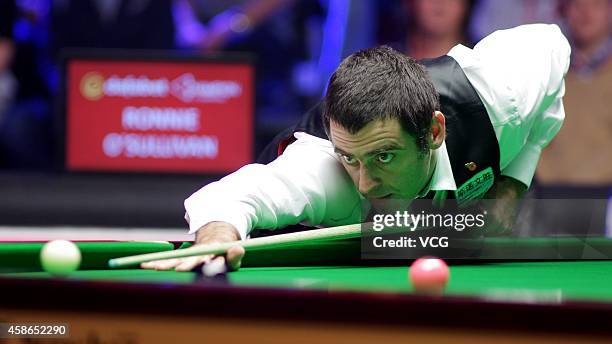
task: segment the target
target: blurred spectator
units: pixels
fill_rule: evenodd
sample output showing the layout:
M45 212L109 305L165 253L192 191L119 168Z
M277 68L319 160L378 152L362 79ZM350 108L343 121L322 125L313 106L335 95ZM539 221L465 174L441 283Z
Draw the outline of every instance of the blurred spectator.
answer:
M401 17L396 19L390 27L381 20L380 39L381 44L388 44L401 51L417 59L438 57L446 54L455 44L461 44L472 47L473 43L469 30L469 25L476 0L403 0L401 4ZM392 32L403 32L399 37Z
M257 1L249 0L202 1L192 0L176 0L174 7L178 31L177 40L182 45L190 47L196 47L205 52L221 50L236 43L239 38L243 38L284 8L292 4L295 0L261 0Z
M42 0L38 1L1 1L0 10L0 167L14 167L41 168L50 167L52 162L51 120L50 116L49 95L47 87L41 76L41 62L37 57L39 43L35 28L40 18L41 9L46 8L47 2Z
M180 46L206 52L216 51L249 53L255 57L255 64L258 71L256 89L257 100L258 148L262 147L281 130L293 124L320 97L323 84L316 69L312 68L314 62L319 58L324 34L322 30L326 17L322 2L309 0L234 0L230 1L210 0L177 0L173 6L177 25L177 41Z
M310 74L317 76L311 79L317 82L303 82L305 78L295 78L300 80L300 89L305 89L304 85L312 85L310 94L318 100L326 86L328 80L344 58L357 51L374 46L377 40L376 35L379 7L384 7L386 1L321 0L326 10L325 21L320 30L322 30L320 48L316 46L317 41L311 41L313 51L320 51L319 61L310 61ZM302 71L306 69L307 63L297 67Z
M10 69L10 65L12 61L14 53L14 48L13 41L7 37L0 37L0 123L6 112L13 104L17 87L17 82L13 74Z
M499 29L505 29L525 24L536 23L555 23L558 21L557 0L514 0L510 1L500 0L479 0L477 5L474 9L474 16L470 26L474 38L478 40Z
M612 160L609 155L612 150L612 45L610 34L612 2L608 0L569 0L561 2L560 11L565 21L568 36L572 45L572 58L570 70L566 79L566 93L564 100L566 111L566 120L558 135L543 152L537 175L540 182L546 184L601 185L612 185Z
M5 1L0 4L0 124L6 112L12 105L14 101L17 86L15 78L10 68L14 54L14 44L12 36L13 26L17 18L17 7L13 1Z
M56 50L66 47L116 48L135 49L174 49L174 25L171 0L54 0L51 13L52 24L53 45Z

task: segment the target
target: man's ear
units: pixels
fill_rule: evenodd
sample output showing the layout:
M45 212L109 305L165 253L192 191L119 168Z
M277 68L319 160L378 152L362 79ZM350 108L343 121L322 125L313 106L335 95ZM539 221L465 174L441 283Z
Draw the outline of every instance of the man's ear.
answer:
M430 128L428 135L428 145L430 149L436 149L440 147L444 141L446 136L446 132L445 117L440 111L434 111Z

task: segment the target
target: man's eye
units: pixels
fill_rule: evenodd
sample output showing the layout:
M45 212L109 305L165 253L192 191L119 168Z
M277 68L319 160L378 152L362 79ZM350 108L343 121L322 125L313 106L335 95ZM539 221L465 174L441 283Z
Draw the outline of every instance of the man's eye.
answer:
M394 154L390 153L379 153L376 158L378 162L385 164L389 163L393 160L394 156Z
M341 155L341 157L344 161L346 163L350 165L354 165L357 161L354 157L345 155Z

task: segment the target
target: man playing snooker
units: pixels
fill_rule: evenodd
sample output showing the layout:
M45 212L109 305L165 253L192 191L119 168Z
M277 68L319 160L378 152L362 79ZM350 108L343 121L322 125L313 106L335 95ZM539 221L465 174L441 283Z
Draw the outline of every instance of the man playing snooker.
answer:
M270 163L248 165L220 180L204 187L185 200L186 218L198 244L244 240L254 228L274 229L300 223L329 226L361 222L360 201L365 199L375 206L380 200L430 198L436 201L453 198L459 203L476 198L494 198L493 219L500 227L508 229L516 216L515 202L530 185L541 151L557 133L564 119L562 99L564 92L564 77L568 69L570 50L568 42L555 25L533 24L496 32L485 38L472 49L457 44L445 57L418 62L387 47L372 48L349 55L331 77L323 103L305 115L300 123L284 132L269 146L264 162L271 160L270 151L281 154ZM143 263L142 268L187 271L214 258L208 255ZM238 268L244 251L238 244L224 256L231 268Z

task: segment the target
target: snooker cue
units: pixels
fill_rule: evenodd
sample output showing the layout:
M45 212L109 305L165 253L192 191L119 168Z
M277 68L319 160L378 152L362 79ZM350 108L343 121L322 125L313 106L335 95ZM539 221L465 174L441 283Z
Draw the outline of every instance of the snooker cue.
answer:
M188 248L182 249L144 254L112 259L108 263L110 268L118 268L136 265L144 262L201 255L218 254L224 253L233 246L242 246L246 251L254 249L263 249L273 247L288 246L304 242L325 239L343 239L361 237L361 231L362 223L354 224L299 232L283 234L232 242L197 245Z

